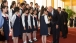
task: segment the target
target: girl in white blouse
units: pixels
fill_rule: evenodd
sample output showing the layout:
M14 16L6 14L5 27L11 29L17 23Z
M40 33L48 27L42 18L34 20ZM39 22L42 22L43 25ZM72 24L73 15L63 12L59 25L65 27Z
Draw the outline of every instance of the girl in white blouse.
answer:
M29 29L28 25L29 21L28 23L28 10L29 9L25 8L22 15L22 19L23 29L23 43L27 43L27 37L28 27Z
M34 25L33 32L33 39L35 42L36 40L37 42L36 33L38 29L37 21L37 17L36 13L37 15L37 10L33 10L33 27Z
M14 9L16 6L16 2L14 1L12 1L12 3L10 7L9 16L11 21L11 17L14 15ZM11 31L10 31L12 34L12 40L13 38L13 33L12 26L12 22L11 25Z
M28 28L29 26L28 30L27 34L28 32L29 43L32 43L31 36L32 31L33 27L33 17L32 12L33 14L33 8L31 8L29 9L28 20Z
M48 16L47 15L48 13L46 8L42 8L41 12L40 21L40 33L42 36L42 43L46 43L46 37L48 34L48 25L46 24L50 23L48 21Z
M13 15L11 20L13 31L13 38L14 36L13 41L14 43L18 43L18 38L20 34L20 18L19 7L15 7L14 10L15 8L14 12L15 11L14 15Z

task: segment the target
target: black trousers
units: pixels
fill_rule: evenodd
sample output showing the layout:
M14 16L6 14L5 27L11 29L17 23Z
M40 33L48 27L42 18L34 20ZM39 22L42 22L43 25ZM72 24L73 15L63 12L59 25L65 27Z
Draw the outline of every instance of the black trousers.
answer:
M68 32L68 28L67 24L63 26L65 27L63 28L62 29L62 35L63 37L67 37Z
M59 41L60 31L59 27L57 30L56 28L56 24L52 24L52 28L53 38L53 43L59 43Z

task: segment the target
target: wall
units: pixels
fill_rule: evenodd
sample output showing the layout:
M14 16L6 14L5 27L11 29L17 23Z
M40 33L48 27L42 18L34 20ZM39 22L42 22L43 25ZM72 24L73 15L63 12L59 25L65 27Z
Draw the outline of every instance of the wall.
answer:
M26 0L24 1L28 1L28 3L31 2L35 3L33 4L38 3L41 7L42 5L47 6L51 6L53 2L52 0ZM20 0L19 1L21 4L24 0Z
M62 0L64 3L65 8L66 6L70 6L68 7L73 10L75 13L76 11L76 0ZM76 14L73 16L76 17Z
M64 7L69 6L70 10L71 8L76 14L76 4L76 0L62 0L64 3ZM74 17L76 17L76 15L75 13Z

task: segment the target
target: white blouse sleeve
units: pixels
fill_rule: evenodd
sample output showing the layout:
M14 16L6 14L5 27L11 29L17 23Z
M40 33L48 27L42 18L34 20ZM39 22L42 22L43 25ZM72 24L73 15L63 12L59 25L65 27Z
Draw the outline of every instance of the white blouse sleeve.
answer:
M47 25L48 24L49 24L48 18L46 14L44 17L44 19Z
M25 26L25 16L26 15L22 14L22 24L24 28Z
M40 13L39 11L38 18L40 21Z
M33 24L35 27L35 22L34 17L33 15Z
M9 29L11 29L11 25L10 16L8 14L9 22Z
M12 26L13 26L16 18L16 15L14 14L11 19Z
M22 14L22 10L21 9L19 10L20 14Z
M11 21L12 13L12 8L9 13L9 18Z
M32 27L31 26L31 21L30 16L32 15L28 15L28 26Z

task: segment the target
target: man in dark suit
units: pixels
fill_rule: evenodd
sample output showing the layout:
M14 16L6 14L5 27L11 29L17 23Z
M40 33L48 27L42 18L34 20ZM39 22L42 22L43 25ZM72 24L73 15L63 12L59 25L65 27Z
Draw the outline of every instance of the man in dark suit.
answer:
M52 20L51 18L51 27L53 34L53 43L59 43L59 31L60 33L59 28L59 14L57 10L53 9L53 7L49 6L48 9L49 14L47 15L51 16Z
M62 9L62 10L64 13L64 26L63 33L64 31L63 37L66 38L67 38L68 30L68 25L67 27L68 19L68 13L64 10L66 9Z
M65 34L64 27L65 18L63 17L65 17L64 14L65 14L62 10L61 12L61 7L57 7L59 8L57 9L59 13L60 18L59 21L59 29L60 29L62 33L62 34L63 39Z

